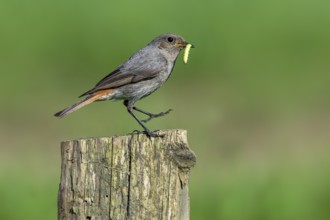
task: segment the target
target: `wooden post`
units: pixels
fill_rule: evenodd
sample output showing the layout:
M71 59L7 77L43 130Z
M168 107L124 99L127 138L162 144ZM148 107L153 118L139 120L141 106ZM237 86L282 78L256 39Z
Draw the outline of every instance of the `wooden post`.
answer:
M170 130L158 132L166 135L162 138L149 138L143 134L133 134L122 136L83 139L61 142L61 155L62 159L61 170L61 180L58 195L58 219L85 219L102 220L107 219L111 220L132 219L173 219L184 220L189 219L189 196L188 192L189 172L196 162L195 154L189 149L185 130Z

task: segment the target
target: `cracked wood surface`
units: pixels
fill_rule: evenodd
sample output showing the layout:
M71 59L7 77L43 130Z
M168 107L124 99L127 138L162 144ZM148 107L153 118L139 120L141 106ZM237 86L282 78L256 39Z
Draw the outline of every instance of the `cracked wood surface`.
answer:
M110 219L114 220L129 219L173 219L184 220L189 219L189 195L188 190L189 172L196 162L195 154L188 147L186 130L169 130L158 132L166 136L162 138L148 138L143 134L132 134L121 136L81 139L61 142L61 155L62 159L61 170L61 180L58 195L58 219Z

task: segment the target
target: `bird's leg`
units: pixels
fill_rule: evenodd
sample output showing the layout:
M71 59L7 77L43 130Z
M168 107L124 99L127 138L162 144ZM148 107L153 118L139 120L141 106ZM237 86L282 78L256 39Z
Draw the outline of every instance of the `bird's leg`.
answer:
M162 137L165 135L160 135L155 133L155 132L150 131L137 117L133 112L133 111L131 110L135 108L126 100L125 99L124 104L127 108L128 111L134 118L143 128L145 132L148 137Z
M155 114L148 112L147 112L134 106L133 105L133 109L150 117L146 118L148 119L140 120L145 123L149 121L154 118L161 117L166 115L172 111L172 109L166 110L168 111L157 113L159 114Z

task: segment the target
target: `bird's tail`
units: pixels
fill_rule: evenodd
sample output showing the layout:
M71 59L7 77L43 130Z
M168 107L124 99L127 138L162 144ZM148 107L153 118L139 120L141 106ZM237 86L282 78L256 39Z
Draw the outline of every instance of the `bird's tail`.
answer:
M54 114L54 116L61 118L83 107L97 100L101 97L107 94L112 93L112 89L111 91L107 90L103 91L101 91L99 92L88 96L84 99L67 108L64 109Z

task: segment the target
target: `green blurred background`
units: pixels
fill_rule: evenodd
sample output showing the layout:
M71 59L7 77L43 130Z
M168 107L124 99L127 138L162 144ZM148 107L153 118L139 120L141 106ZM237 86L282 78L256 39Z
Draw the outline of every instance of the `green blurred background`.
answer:
M191 204L191 219L261 220L330 219L330 15L330 2L326 0L271 0L169 1L37 1L0 0L0 69L1 73L0 90L1 94L0 123L0 219L56 219L57 209L56 201L60 172L60 141L84 137L107 136L127 133L140 128L119 102L104 102L91 105L61 120L51 116L57 111L77 101L76 97L90 88L105 75L159 34L169 32L179 33L197 47L191 51L188 65L183 65L181 53L171 78L165 86L148 98L139 102L137 106L152 112L175 109L170 115L147 123L151 129L183 128L188 130L188 140L198 159L196 167L192 170L190 186Z

